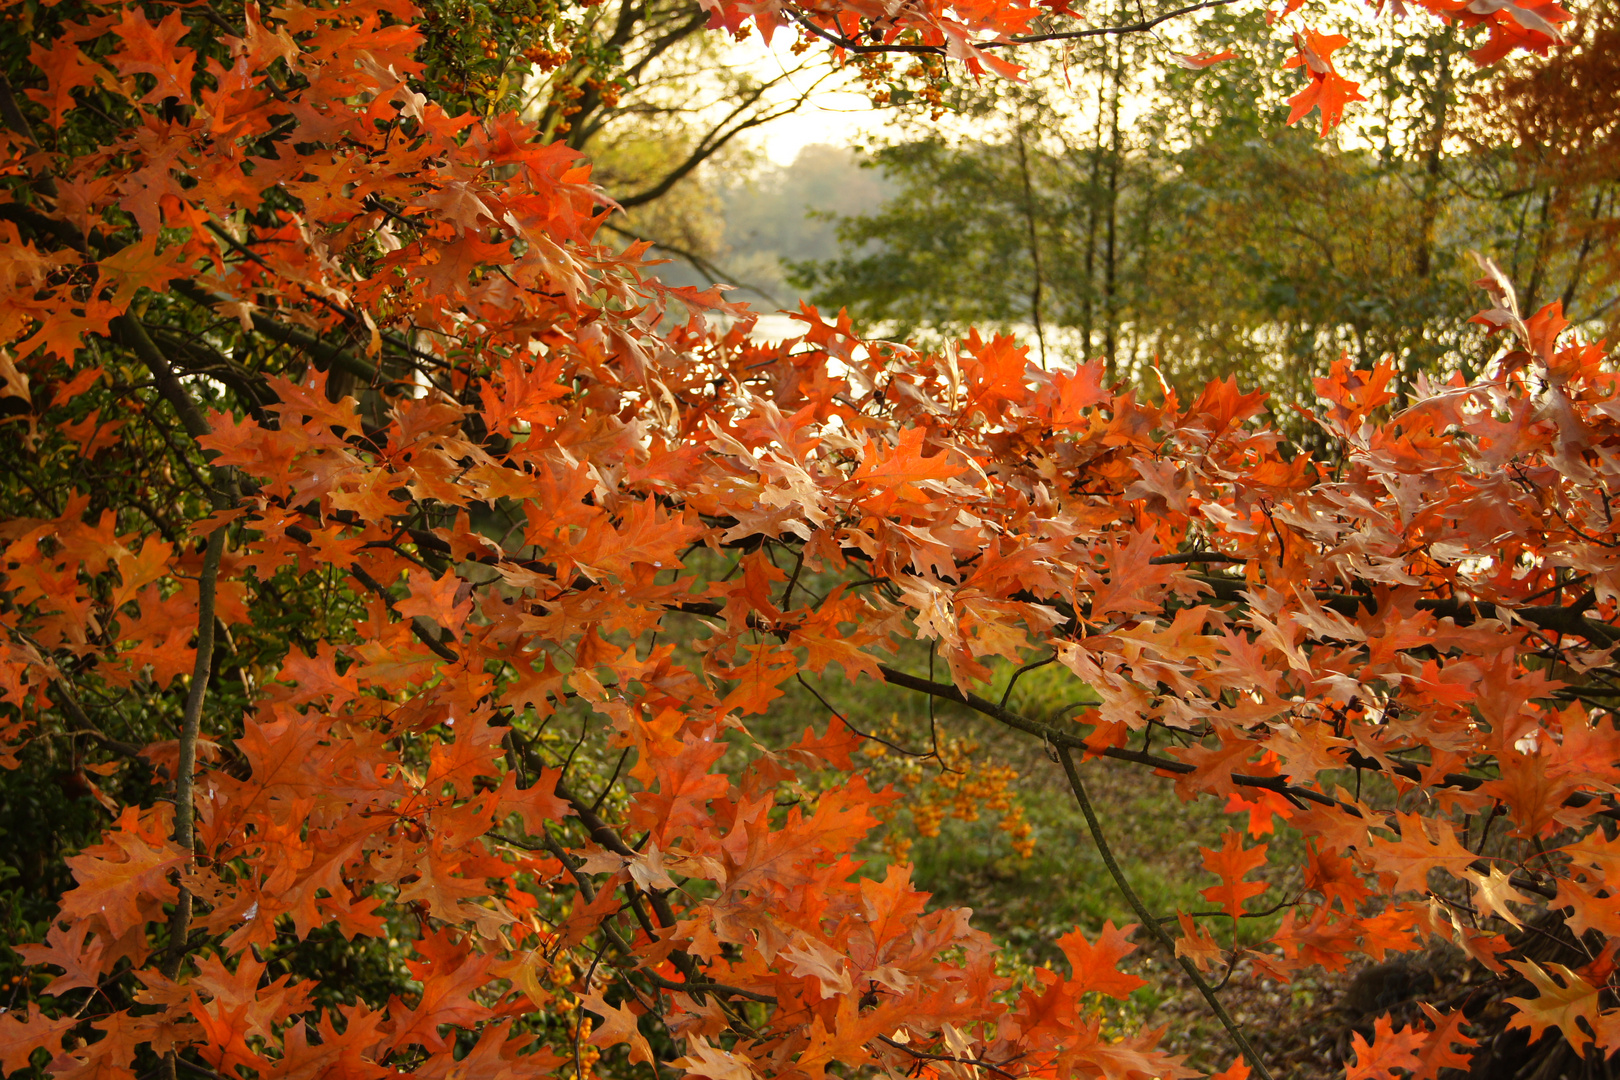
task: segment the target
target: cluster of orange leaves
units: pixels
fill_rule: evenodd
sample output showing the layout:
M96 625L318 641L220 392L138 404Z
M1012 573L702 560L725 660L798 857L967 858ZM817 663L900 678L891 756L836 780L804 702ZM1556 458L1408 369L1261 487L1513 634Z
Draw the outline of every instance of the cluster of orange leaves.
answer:
M278 575L338 581L357 598L352 621L285 655L240 715L205 711L192 799L120 805L102 840L69 858L75 884L29 961L61 972L30 1005L0 1015L0 1071L128 1080L168 1054L233 1078L540 1077L584 1071L579 1048L537 1038L534 1017L567 1014L587 1045L714 1080L823 1080L829 1069L1123 1080L1195 1075L1149 1032L1109 1039L1084 996L1131 994L1129 927L1059 938L1068 965L1014 986L963 911L929 908L903 864L863 875L860 855L898 796L853 768L858 739L838 723L789 747L761 746L747 731L795 678L839 670L967 703L1061 750L1131 761L1127 735L1169 728L1184 742L1148 760L1187 798L1222 798L1263 824L1280 815L1310 840L1305 889L1261 958L1273 976L1450 941L1495 971L1511 964L1537 987L1515 1022L1609 1049L1620 1044L1604 955L1579 971L1512 958L1503 928L1551 902L1580 930L1620 938L1615 845L1600 826L1620 781L1620 739L1609 711L1559 694L1605 676L1620 580L1607 484L1620 470L1620 403L1600 346L1571 341L1556 306L1526 318L1494 272L1484 321L1514 345L1486 379L1431 387L1410 410L1386 419L1393 369L1335 370L1317 385L1338 466L1296 455L1256 420L1264 401L1218 382L1190 402L1103 385L1101 364L1047 373L1012 339L971 336L943 355L869 341L805 308L796 339L760 346L717 295L664 288L594 237L599 203L586 166L514 117L451 117L414 87L415 13L404 0L355 0L334 11L296 2L258 10L206 60L183 40L219 31L190 9L98 8L36 56L28 96L44 136L4 135L0 220L0 358L12 437L68 476L138 430L196 439L189 464L215 478L217 511L194 490L189 532L166 540L128 506L88 515L92 491L75 491L61 513L0 523L8 613L0 654L3 763L78 724L82 689L185 699L206 612L241 629ZM384 938L390 916L408 923L412 994L319 1009L311 982L269 977L257 949L331 926L349 938ZM201 416L204 390L148 332L202 312L238 342L273 341L312 361L306 373L237 372L256 388ZM1099 694L1095 735L992 711L972 688L1038 652L1052 655ZM615 803L589 802L527 737L565 709L629 754ZM1358 1045L1357 1076L1433 1077L1469 1044L1458 1010ZM1269 851L1231 831L1208 855L1209 899L1235 918L1260 901ZM918 5L897 16L959 45L982 27L1015 33L1035 9ZM94 145L54 139L91 91L121 98L129 122ZM895 667L900 639L933 641L950 676L937 684ZM1402 802L1375 807L1340 786L1352 765L1389 775ZM1182 951L1202 967L1223 961L1222 948L1184 912ZM850 775L813 799L783 806L778 793L827 767ZM192 750L170 739L135 751L171 780ZM1509 844L1470 849L1469 824L1499 806ZM1529 10L1504 3L1472 18L1511 38ZM194 541L226 537L216 583ZM733 558L736 574L705 575L694 549ZM150 385L122 385L107 356L149 371ZM695 643L683 654L656 636L679 618ZM356 398L324 370L370 371ZM843 582L812 597L799 566ZM478 523L497 504L512 516L499 536ZM979 776L980 798L1001 798L1008 776ZM177 816L195 814L195 844L174 841ZM95 418L72 415L89 392L105 395Z

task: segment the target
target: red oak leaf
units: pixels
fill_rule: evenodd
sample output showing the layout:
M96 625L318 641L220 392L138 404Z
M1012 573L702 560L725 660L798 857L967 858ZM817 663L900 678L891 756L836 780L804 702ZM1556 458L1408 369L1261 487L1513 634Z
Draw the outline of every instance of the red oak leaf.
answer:
M1228 829L1223 835L1223 846L1219 851L1200 847L1205 868L1221 877L1221 884L1200 890L1202 896L1221 905L1225 912L1235 918L1242 914L1244 900L1264 893L1268 887L1265 882L1250 882L1242 880L1245 874L1265 864L1268 845L1262 844L1250 849L1242 848L1242 833Z
M1117 969L1118 962L1137 947L1127 939L1136 926L1132 924L1117 929L1110 919L1105 924L1095 945L1088 943L1078 928L1057 939L1057 944L1070 961L1073 981L1079 993L1100 992L1122 1000L1146 981Z
M1343 109L1350 102L1367 100L1358 92L1359 84L1338 74L1329 57L1334 50L1349 40L1341 35L1322 35L1309 28L1293 36L1299 52L1285 63L1286 67L1305 66L1308 79L1306 87L1290 99L1291 108L1287 123L1292 125L1316 107L1321 110L1321 133L1324 137L1341 121Z

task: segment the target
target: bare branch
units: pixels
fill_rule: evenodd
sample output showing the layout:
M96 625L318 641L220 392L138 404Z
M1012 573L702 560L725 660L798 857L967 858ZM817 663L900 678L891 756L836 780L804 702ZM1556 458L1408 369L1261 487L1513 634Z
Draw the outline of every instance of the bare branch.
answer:
M201 715L211 674L215 639L214 629L217 580L228 526L221 524L209 536L198 584L197 641L192 677L184 709L178 745L178 759L174 783L175 843L191 854L194 844L194 776ZM183 880L169 922L169 942L161 970L168 979L176 978L185 959L192 912L192 897Z
M757 286L748 283L728 273L704 257L672 243L643 236L609 222L604 222L603 227L630 240L647 243L658 249L668 252L685 261L701 273L710 275L713 280L736 286L755 293L770 303L778 306L782 303L771 294Z
M431 633L426 622L420 615L412 619L411 626L413 634L438 656L451 663L459 662L460 656L453 649ZM381 598L390 611L394 611L396 602L385 587L356 563L349 567L350 573L366 587Z
M629 209L653 201L667 193L672 187L732 141L737 135L794 113L806 103L813 92L833 74L829 71L824 73L789 102L770 111L761 113L733 123L736 119L758 103L769 90L787 80L786 73L762 84L746 96L725 115L688 155L684 161L671 170L658 182L641 192L615 200L622 209Z

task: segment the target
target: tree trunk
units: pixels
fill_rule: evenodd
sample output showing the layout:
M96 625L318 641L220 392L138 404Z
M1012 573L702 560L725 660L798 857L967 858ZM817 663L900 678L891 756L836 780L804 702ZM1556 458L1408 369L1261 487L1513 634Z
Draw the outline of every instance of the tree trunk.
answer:
M1108 183L1104 278L1104 340L1107 371L1110 379L1117 378L1117 249L1118 197L1121 145L1119 122L1119 102L1122 77L1123 45L1116 45L1115 61L1111 73L1110 128L1110 148L1108 160Z
M1088 360L1092 357L1095 310L1094 296L1095 282L1096 242L1099 223L1099 197L1101 178L1102 141L1104 106L1104 84L1099 80L1097 99L1097 117L1091 154L1090 182L1086 190L1087 204L1087 224L1084 262L1085 274L1082 296L1082 322L1085 344L1085 355Z
M1031 315L1039 349L1041 367L1044 371L1047 366L1047 355L1042 316L1042 272L1039 241L1031 177L1027 152L1024 126L1021 117L1017 127L1017 151L1023 191L1023 202L1022 207L1027 229L1029 249L1032 262L1032 278L1030 294Z
M1442 198L1441 194L1444 142L1449 120L1449 99L1452 85L1451 52L1444 44L1436 50L1437 69L1433 97L1429 104L1432 119L1424 159L1424 174L1413 263L1414 274L1420 283L1426 283L1433 277L1434 232ZM1420 352L1423 332L1419 328L1418 337L1405 351L1402 375L1397 390L1396 411L1406 408L1420 366L1424 359Z

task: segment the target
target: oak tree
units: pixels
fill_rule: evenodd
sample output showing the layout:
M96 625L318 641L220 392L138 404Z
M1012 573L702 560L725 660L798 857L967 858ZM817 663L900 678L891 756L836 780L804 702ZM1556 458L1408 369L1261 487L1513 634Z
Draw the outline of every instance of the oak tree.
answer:
M106 813L100 835L62 860L73 881L37 939L14 947L41 974L0 1013L0 1070L65 1077L577 1077L598 1066L733 1080L869 1073L1123 1079L1195 1075L1149 1032L1107 1031L1090 1002L1140 985L1120 964L1144 940L1176 956L1242 1054L1224 1076L1273 1075L1213 986L1235 958L1206 928L1276 904L1269 828L1279 818L1308 839L1302 880L1274 937L1248 958L1275 977L1450 941L1489 968L1528 979L1512 1022L1600 1054L1620 1043L1613 996L1616 740L1611 651L1620 641L1610 492L1620 410L1604 350L1571 334L1556 304L1529 314L1487 261L1483 320L1507 346L1482 379L1432 387L1391 416L1393 367L1338 365L1316 384L1332 456L1313 460L1254 422L1262 397L1217 381L1189 400L1105 384L1101 362L1044 372L1015 339L973 334L939 354L856 338L846 320L801 309L798 337L759 345L720 293L668 288L599 237L606 210L586 162L518 116L448 109L421 80L423 29L409 0L234 6L14 4L0 152L0 402L5 405L0 764L25 771L48 759ZM899 796L860 769L861 719L836 713L786 746L750 734L791 682L813 686L832 669L973 709L1046 748L1139 923L1059 938L1066 962L1014 982L965 911L930 906L902 862L864 873L860 853ZM1164 777L1184 800L1221 799L1238 817L1207 858L1209 911L1149 911L1120 871L1084 781L1091 761ZM855 0L837 9L722 4L717 23L800 21L840 43L936 50L988 67L1044 13L1015 5L882 7ZM1467 1061L1467 1015L1456 1003L1357 1043L1352 1076L1431 1076ZM1059 664L1092 687L1099 704L1071 721L1040 722L982 694L995 667ZM1491 29L1487 52L1554 41L1557 8L1428 0L1429 8ZM312 940L385 945L404 965L386 994L296 959ZM1593 951L1584 966L1543 966L1514 953L1507 929L1557 909ZM1328 120L1348 96L1321 38L1299 31L1304 95ZM596 782L574 760L574 730L607 733L619 758ZM909 638L932 643L937 672L899 662Z

